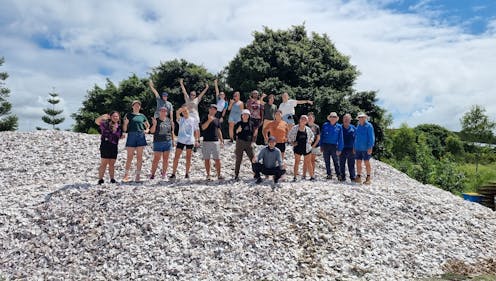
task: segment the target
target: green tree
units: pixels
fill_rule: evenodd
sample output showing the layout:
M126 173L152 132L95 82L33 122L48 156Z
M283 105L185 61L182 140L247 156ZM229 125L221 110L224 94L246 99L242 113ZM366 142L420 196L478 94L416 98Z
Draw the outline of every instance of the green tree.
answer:
M416 134L419 135L423 133L426 137L427 145L431 148L433 156L440 160L445 151L446 141L449 136L454 136L454 134L447 129L439 125L435 124L419 124L414 129Z
M446 139L446 144L445 151L452 154L453 156L458 157L462 156L464 154L464 150L463 143L458 136L454 135L449 135Z
M8 77L8 72L0 72L0 131L15 131L18 127L18 119L16 115L11 114L12 104L6 100L9 96L10 90L5 87L5 81ZM0 57L0 66L2 66L5 61L3 57Z
M55 127L55 126L64 122L65 118L63 117L59 117L59 115L63 113L63 110L59 110L55 109L55 105L56 105L60 102L59 95L55 92L49 93L50 96L51 97L47 99L48 103L52 105L52 107L43 109L46 115L42 116L42 120L46 123L50 125L52 125L52 129L59 129Z
M253 32L254 40L248 45L240 49L238 53L226 68L226 83L235 90L239 90L246 100L249 92L255 89L268 93L279 94L286 92L293 98L300 100L314 100L314 105L301 105L296 108L296 114L300 115L311 110L316 114L316 123L323 123L330 111L335 111L342 115L346 113L354 113L363 110L370 116L376 130L376 138L379 145L383 140L383 123L389 119L381 117L385 111L375 104L376 100L375 92L362 92L358 93L353 90L353 85L359 73L355 66L350 63L350 59L338 51L327 35L322 35L315 33L308 36L304 26L294 26L288 30L279 30L275 31L265 27L262 32Z
M469 111L464 114L460 120L462 128L460 134L463 140L465 140L474 143L476 151L476 172L478 172L478 166L480 158L481 149L478 143L490 143L494 137L493 131L496 127L496 123L490 120L488 116L486 115L486 111L484 107L479 105L473 105Z
M392 153L395 159L400 160L407 158L411 160L415 159L417 147L415 131L411 128L409 128L407 124L403 123L400 128L395 131L392 137Z
M460 133L463 140L472 142L485 143L490 143L494 137L493 132L496 127L496 123L490 120L486 114L486 110L483 106L477 105L473 105L469 111L464 114L460 120L462 129Z
M153 116L156 106L155 98L148 85L149 79L153 80L157 91L162 92L166 92L169 94L168 99L176 109L184 103L184 99L180 89L178 79L182 77L185 81L186 86L188 90L202 90L206 83L213 81L214 75L208 72L204 67L193 64L183 60L173 60L165 62L154 68L150 74L150 78L141 78L134 74L128 78L120 82L118 86L108 79L104 88L95 85L92 89L88 91L82 107L75 113L71 115L75 120L74 131L79 132L94 132L97 128L94 121L99 115L115 110L119 112L123 115L131 110L131 102L136 99L142 101L142 108L141 112L149 118ZM208 111L208 104L214 100L214 96L207 93L199 105L200 117Z

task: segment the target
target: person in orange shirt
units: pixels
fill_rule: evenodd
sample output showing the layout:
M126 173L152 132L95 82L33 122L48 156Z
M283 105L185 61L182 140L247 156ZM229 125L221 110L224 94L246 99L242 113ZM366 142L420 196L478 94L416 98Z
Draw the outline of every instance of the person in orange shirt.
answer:
M265 143L268 143L269 134L276 138L276 147L281 151L281 155L284 163L284 158L286 146L287 138L289 131L288 125L282 118L282 110L277 110L275 114L275 120L267 124L263 130L263 134Z

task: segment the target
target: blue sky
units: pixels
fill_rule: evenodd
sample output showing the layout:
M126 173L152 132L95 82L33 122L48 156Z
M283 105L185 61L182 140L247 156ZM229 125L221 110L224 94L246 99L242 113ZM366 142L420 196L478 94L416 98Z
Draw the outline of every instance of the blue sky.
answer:
M239 49L252 41L252 32L267 26L273 29L284 29L304 23L308 31L328 34L340 52L350 57L361 73L355 84L357 90L378 90L379 103L393 114L395 128L404 122L412 126L422 123L436 123L453 130L459 130L459 118L474 104L483 104L492 120L496 118L496 80L493 75L496 57L496 1L470 0L454 0L450 1L430 0L409 1L403 0L288 0L283 2L263 0L241 2L225 0L198 1L184 0L165 1L157 0L131 1L54 1L0 0L0 54L7 61L0 69L10 73L6 85L11 91L12 110L20 117L20 130L25 131L44 125L41 121L49 91L54 87L62 99L60 106L64 111L66 120L61 128L68 128L74 123L69 115L79 109L87 91L97 84L103 87L106 77L117 83L133 73L144 76L162 61L180 58L205 66L213 73L220 71L236 54Z

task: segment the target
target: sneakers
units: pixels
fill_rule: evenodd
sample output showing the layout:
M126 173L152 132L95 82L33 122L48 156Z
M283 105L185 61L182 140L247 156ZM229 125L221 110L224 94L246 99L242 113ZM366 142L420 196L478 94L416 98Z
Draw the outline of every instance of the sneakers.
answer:
M210 176L206 176L206 181L211 181L212 180Z
M190 179L189 174L185 174L185 179L189 179L189 177Z
M256 184L258 184L262 183L263 179L260 177L258 177L256 181Z
M310 181L315 181L317 179L314 177L310 177Z
M156 177L154 175L150 175L149 178L151 180L152 180Z
M338 181L343 182L346 180L345 177L341 176L338 176Z
M170 180L174 180L176 178L175 174L171 174L169 177Z
M361 176L359 175L357 175L355 179L355 182L359 184L361 184Z
M98 181L98 185L100 185L104 183L104 180L103 179L99 179Z
M109 181L113 184L117 183L115 182L117 181L113 178Z
M297 177L296 176L293 178L293 182L296 182L297 181Z
M329 180L332 179L332 175L327 175L326 178L327 179Z
M274 176L274 184L277 184L279 182L279 178L275 178Z
M367 175L366 179L363 183L363 184L370 185L371 183L370 175Z

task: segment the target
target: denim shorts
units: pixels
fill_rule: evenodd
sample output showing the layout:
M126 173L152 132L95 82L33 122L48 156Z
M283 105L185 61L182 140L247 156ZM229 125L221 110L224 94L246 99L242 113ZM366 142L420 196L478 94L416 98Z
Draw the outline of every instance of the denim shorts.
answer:
M126 145L126 147L137 147L146 146L147 144L144 132L129 132L127 136Z
M368 154L367 151L355 151L355 159L358 160L363 160L367 161L370 160L371 156L371 155Z
M167 152L171 150L172 145L172 141L164 141L162 142L154 142L153 145L153 151L156 152Z

